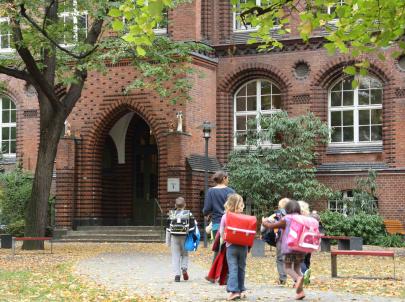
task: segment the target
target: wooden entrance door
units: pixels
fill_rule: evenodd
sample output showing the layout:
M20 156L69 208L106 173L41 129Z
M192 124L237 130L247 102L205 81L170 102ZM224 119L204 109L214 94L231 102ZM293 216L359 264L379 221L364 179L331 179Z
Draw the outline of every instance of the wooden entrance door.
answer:
M134 138L134 170L133 213L134 225L153 225L155 220L156 211L155 198L157 198L158 185L158 152L155 139L148 126L142 119L135 127L136 131Z

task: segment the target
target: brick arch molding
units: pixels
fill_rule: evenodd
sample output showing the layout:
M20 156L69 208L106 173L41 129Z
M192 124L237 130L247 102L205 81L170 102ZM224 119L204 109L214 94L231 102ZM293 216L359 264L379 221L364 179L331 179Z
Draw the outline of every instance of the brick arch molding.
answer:
M352 65L357 62L351 58L347 56L343 56L333 60L329 63L321 70L316 73L313 80L310 85L312 87L320 87L325 89L329 89L333 82L340 78L343 74L343 68ZM379 79L384 85L394 80L389 76L390 73L388 68L380 64L375 60L370 60L369 73Z
M226 76L218 85L218 91L234 94L239 87L244 83L251 80L259 78L263 78L268 79L272 81L286 94L288 90L292 85L288 77L277 68L271 65L266 64L254 63L248 63L240 66L234 71Z
M148 110L141 104L130 99L125 98L111 105L103 112L98 120L94 124L88 135L89 135L89 144L93 146L96 149L102 147L103 143L103 139L109 130L117 120L127 112L132 111L143 119L148 125L154 134L155 134L157 146L159 151L162 144L162 136L157 129L158 124L153 115L153 113ZM95 156L93 154L92 158L93 160Z

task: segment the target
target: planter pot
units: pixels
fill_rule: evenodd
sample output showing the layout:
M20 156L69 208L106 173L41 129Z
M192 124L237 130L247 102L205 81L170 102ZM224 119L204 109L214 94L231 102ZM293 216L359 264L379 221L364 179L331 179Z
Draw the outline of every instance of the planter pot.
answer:
M0 235L1 241L1 248L10 249L12 248L12 235L8 234L2 234L4 235Z

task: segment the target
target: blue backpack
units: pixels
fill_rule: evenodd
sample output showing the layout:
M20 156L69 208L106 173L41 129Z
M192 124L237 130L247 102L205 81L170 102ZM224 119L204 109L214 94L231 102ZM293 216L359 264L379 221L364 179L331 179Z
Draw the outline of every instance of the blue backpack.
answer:
M184 249L187 251L196 251L198 247L200 240L200 233L196 222L194 230L190 231L187 235L184 244Z

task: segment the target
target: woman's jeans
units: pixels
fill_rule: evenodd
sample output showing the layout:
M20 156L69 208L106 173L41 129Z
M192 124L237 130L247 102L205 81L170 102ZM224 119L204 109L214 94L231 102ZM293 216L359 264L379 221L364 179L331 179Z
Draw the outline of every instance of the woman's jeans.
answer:
M226 254L229 272L228 280L227 285L227 291L233 293L246 291L244 283L245 279L246 257L247 257L248 247L246 246L230 245L227 249Z

